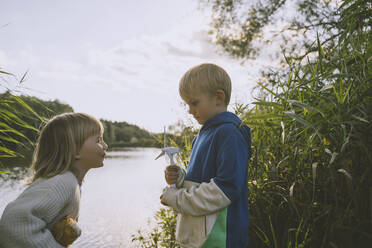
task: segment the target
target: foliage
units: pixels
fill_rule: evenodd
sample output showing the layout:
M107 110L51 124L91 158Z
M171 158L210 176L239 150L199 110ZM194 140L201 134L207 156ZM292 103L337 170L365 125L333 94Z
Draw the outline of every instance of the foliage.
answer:
M23 154L19 153L14 147L16 145L21 146L25 146L24 143L33 144L31 140L24 133L20 131L20 129L25 130L32 133L36 133L39 131L29 123L22 118L22 115L19 109L26 113L34 118L41 120L41 117L26 103L19 97L11 94L9 90L6 93L1 95L0 102L0 159L23 157ZM6 85L9 84L7 78L16 79L15 75L11 73L5 71L0 69L0 80L1 78L0 86L7 88ZM27 72L26 72L19 81L17 79L17 84L21 84L25 79ZM1 160L0 161L0 166L2 166ZM8 173L6 172L0 172L1 173Z
M154 218L156 222L156 226L154 228L147 236L143 234L141 230L138 230L137 235L132 235L132 242L139 243L140 247L144 248L149 247L156 247L177 248L181 247L176 243L175 239L176 219L176 213L172 210L168 208L162 208L156 212Z
M273 0L257 1L229 0L201 0L206 6L211 6L212 10L211 33L215 41L227 52L235 57L243 59L255 59L263 48L274 42L279 46L284 53L291 53L292 57L299 56L304 56L303 52L309 53L315 51L312 50L314 39L318 33L324 41L324 45L326 44L331 46L338 43L336 38L340 35L338 21L341 13L337 10L339 1L335 0Z
M367 1L345 1L342 7L341 19L338 25L343 28L338 43L333 47L322 47L318 37L312 50L318 50L318 57L313 60L308 59L305 64L286 58L289 69L286 74L271 78L273 84L260 84L261 88L267 92L266 99L257 99L253 108L242 115L243 120L252 127L252 144L254 152L249 175L251 218L251 247L366 247L372 242L372 172L370 168L372 144L371 118L372 114L372 64L371 17L363 14L370 6Z
M0 99L0 114L2 118L0 125L2 129L1 130L0 140L1 144L0 151L0 157L14 157L22 155L10 147L10 144L22 144L22 139L32 144L32 141L15 127L12 126L17 126L19 130L19 128L26 129L32 132L37 132L37 129L30 125L21 118L19 117L19 113L14 105L17 103L22 107L28 110L27 105L19 98L13 95L9 94L8 99L4 98Z
M103 125L105 130L104 135L104 141L108 144L109 148L120 147L155 147L159 145L154 138L152 134L145 130L138 127L138 126L126 123L127 122L118 122L114 121L114 122L106 120L102 120Z

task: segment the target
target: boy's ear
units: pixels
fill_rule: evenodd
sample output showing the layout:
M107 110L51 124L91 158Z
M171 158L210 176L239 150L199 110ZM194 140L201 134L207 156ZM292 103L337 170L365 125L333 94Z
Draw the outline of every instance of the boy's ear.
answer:
M225 97L225 92L223 90L219 89L216 91L217 100L217 104L219 105L224 103Z

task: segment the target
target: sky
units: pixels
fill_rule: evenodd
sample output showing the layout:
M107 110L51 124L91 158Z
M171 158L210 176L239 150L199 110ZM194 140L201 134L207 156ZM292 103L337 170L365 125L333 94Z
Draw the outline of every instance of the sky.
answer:
M211 11L206 8L199 8L198 0L138 0L134 1L124 0L67 0L61 1L39 0L28 1L16 0L8 1L0 0L0 69L15 74L19 80L27 70L26 81L19 85L10 81L0 83L0 92L7 89L18 90L23 94L35 96L45 100L58 100L71 106L75 112L84 112L99 118L114 121L126 121L152 132L162 132L164 126L173 125L179 121L197 125L195 121L191 123L191 117L178 94L178 83L184 72L200 63L214 63L223 67L232 78L232 95L230 105L237 103L252 103L251 89L255 86L259 70L266 61L258 61L242 64L240 60L234 59L223 53L219 47L211 42L211 37L208 35Z

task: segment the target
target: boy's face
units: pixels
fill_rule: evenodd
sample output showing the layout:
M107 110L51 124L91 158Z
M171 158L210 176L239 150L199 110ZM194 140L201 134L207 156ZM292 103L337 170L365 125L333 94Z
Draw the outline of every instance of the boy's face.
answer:
M197 92L193 92L192 94L182 97L185 102L188 106L189 108L188 112L192 115L193 115L194 119L198 121L198 123L202 125L208 120L217 114L221 112L221 108L217 95L213 96L207 93Z

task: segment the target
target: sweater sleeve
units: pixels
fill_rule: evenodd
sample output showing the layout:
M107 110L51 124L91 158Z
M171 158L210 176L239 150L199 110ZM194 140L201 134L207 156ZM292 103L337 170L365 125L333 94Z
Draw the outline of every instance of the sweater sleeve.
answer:
M172 187L167 187L164 189L161 201L162 203L171 207L176 211L182 213L194 216L199 216L211 214L221 210L229 205L231 202L219 188L212 179L209 183L203 183L199 185L189 181L185 181L185 188L179 189Z
M6 247L18 248L25 247L34 248L32 247L45 248L53 247L60 248L64 247L57 243L47 226L47 224L52 222L57 217L61 210L65 207L72 196L72 188L59 180L55 183L50 185L44 185L40 187L29 188L24 192L14 201L7 206L0 221L0 243Z

